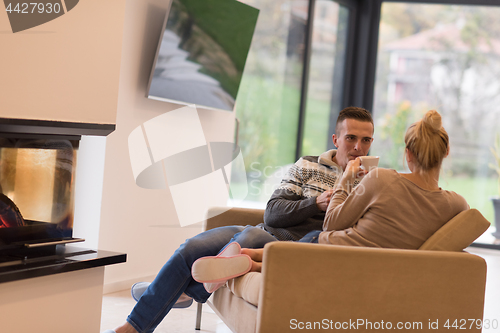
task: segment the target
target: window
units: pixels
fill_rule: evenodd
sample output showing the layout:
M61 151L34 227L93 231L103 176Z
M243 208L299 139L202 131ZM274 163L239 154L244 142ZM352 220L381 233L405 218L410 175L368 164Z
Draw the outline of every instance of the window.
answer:
M262 208L290 164L300 155L316 155L332 147L331 138L338 112L348 105L360 106L372 111L375 122L375 140L370 154L381 155L380 166L403 171L403 135L408 125L420 118L424 111L435 109L441 113L451 140L451 155L445 160L441 182L443 188L456 191L465 197L471 207L476 208L493 224L495 219L492 197L500 195L498 176L490 166L498 163L491 152L496 137L500 137L500 65L500 0L465 0L459 5L447 0L397 2L380 0L336 0L284 1L246 0L262 10L239 96L236 115L241 120L240 145L243 149L249 180L248 202ZM500 242L500 231L494 238L495 227L491 228L479 241L488 244Z
M315 6L315 11L313 25L311 55L310 63L304 133L300 155L318 155L326 151L331 142L338 113L341 109L342 98L345 69L345 61L349 15L349 9L335 2L327 0L317 0Z
M279 0L275 1L257 0L248 0L244 3L260 9L260 13L248 57L235 108L236 116L239 121L239 143L244 157L248 180L248 194L245 204L251 207L261 207L259 201L267 201L271 195L264 187L264 180L275 168L294 162L300 100L306 29L308 14L308 1L297 1ZM231 178L231 187L236 189L240 186L245 187L245 179L236 179L234 172Z
M343 94L344 67L349 13L348 9L331 0L317 0L314 4L314 17L310 44L312 45L309 58L306 53L308 48L307 42L310 1L288 1L246 0L245 3L260 9L260 13L246 65L236 104L236 116L240 121L239 144L243 153L248 180L248 194L244 206L264 208L275 187L280 183L288 167L296 161L298 136L301 136L299 147L301 155L312 154L317 155L325 151L332 134L331 116L335 118L341 108L339 96ZM234 172L231 178L231 188L237 191L239 187L245 187L244 179L237 179ZM302 103L304 85L304 74L308 85L306 103ZM304 118L301 122L301 108L304 108ZM310 71L305 70L306 61Z
M496 136L500 135L500 24L497 19L500 14L500 7L403 3L384 2L382 6L379 35L378 57L373 112L375 123L375 138L371 152L381 156L380 166L403 170L404 133L409 124L419 119L426 110L435 109L442 114L444 126L450 137L451 155L444 161L440 185L445 189L455 191L465 197L472 208L477 208L492 224L494 220L492 197L499 194L498 177L489 165L496 163L491 152ZM478 242L489 243L498 242L492 234L493 229L484 234Z

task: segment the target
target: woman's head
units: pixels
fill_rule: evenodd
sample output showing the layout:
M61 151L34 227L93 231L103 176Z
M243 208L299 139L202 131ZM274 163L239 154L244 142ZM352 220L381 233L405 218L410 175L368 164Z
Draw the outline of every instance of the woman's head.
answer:
M418 169L422 171L426 171L440 166L443 159L447 156L449 149L449 140L447 132L442 126L441 114L434 110L430 110L425 114L423 118L410 126L406 132L405 139L406 149L414 156L413 161Z

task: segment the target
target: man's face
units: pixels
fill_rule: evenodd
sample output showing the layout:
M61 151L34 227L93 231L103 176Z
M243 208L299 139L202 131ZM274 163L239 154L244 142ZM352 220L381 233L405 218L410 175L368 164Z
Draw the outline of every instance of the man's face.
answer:
M372 124L369 122L360 121L353 119L345 119L340 125L340 130L338 134L333 134L332 138L334 144L337 148L337 152L334 160L338 165L344 169L349 161L355 159L360 156L366 156L373 140L372 138L374 129Z

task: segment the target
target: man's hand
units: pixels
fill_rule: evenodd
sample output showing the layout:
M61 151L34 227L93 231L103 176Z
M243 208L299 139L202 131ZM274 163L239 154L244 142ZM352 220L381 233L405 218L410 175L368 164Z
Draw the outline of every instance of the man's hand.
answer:
M339 182L336 187L343 189L348 193L350 193L354 185L355 179L362 177L369 172L360 168L361 162L359 157L354 160L349 161Z
M358 178L362 177L368 173L369 172L361 168L361 160L359 157L354 160L349 161L343 174L343 177L347 179L352 181L356 178Z
M316 203L318 208L322 211L326 211L328 207L330 200L334 190L332 189L330 190L328 190L322 193L320 196L316 197Z

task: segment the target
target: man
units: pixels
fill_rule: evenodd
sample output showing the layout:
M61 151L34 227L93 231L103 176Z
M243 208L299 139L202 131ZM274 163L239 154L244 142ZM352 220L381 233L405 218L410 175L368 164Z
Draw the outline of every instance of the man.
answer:
M324 213L328 206L335 185L349 161L367 155L372 142L374 129L373 120L369 112L364 109L356 107L348 107L341 111L337 120L336 129L332 137L336 150L330 150L318 156L306 156L299 159L289 171L278 188L271 197L267 205L264 217L264 229L275 236L279 236L285 240L298 240L312 230L321 230L324 218Z
M193 280L191 273L192 264L199 258L216 255L225 249L228 243L235 242L246 248L262 248L267 243L273 241L299 240L312 230L321 230L325 213L335 185L347 165L348 161L367 154L373 139L373 121L369 112L361 108L349 107L341 111L337 120L336 133L332 137L336 150L331 150L315 157L310 156L302 157L289 171L278 188L273 194L267 205L263 223L255 227L233 226L221 227L206 231L188 240L179 247L163 267L153 282L140 287L148 287L142 295L142 290L131 290L139 300L124 324L113 331L109 330L104 333L131 333L151 331L157 326L176 303L189 297L199 302L205 302L211 293L206 290L213 291L212 286L206 286Z

